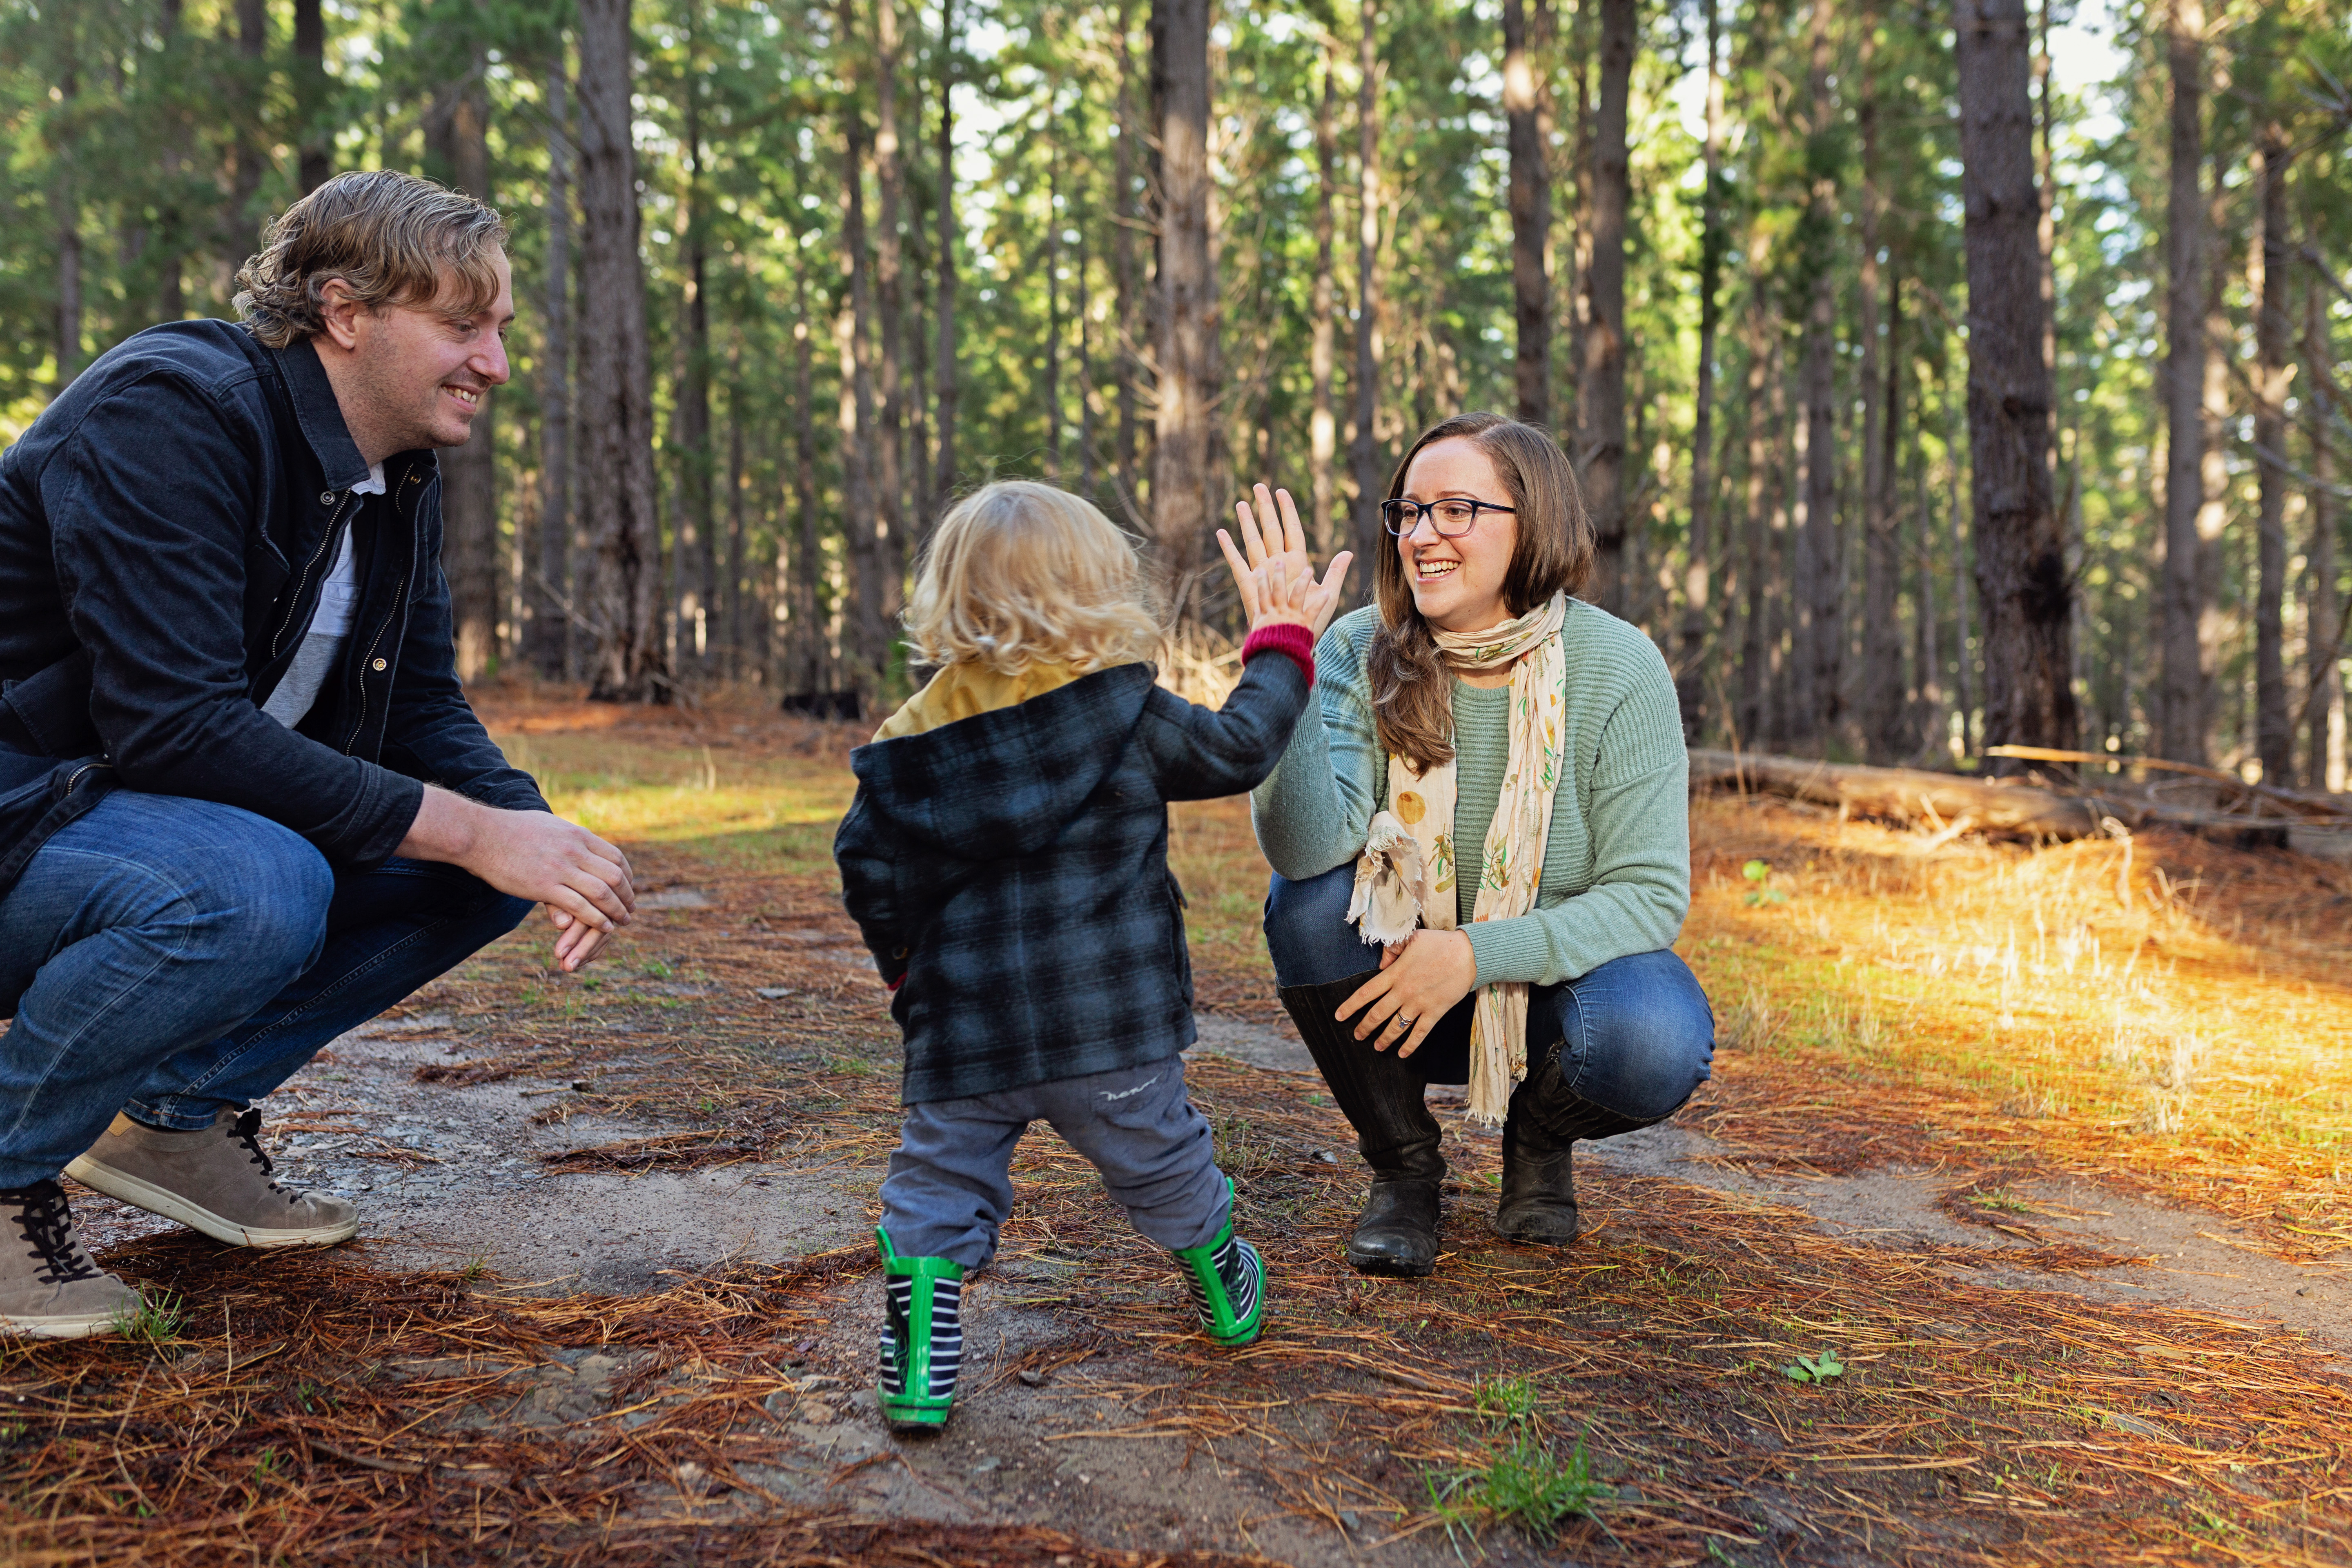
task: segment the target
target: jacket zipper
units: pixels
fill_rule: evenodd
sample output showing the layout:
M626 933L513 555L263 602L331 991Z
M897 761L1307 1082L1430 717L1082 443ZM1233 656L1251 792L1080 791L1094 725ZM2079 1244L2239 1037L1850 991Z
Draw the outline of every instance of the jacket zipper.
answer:
M360 712L344 747L345 754L352 754L357 741L363 730L369 710L366 691L367 664L381 645L384 635L399 616L405 590L413 582L418 564L418 545L415 525L415 513L413 510L410 520L412 552L409 574L396 591L393 605L362 658L360 673L362 698Z
M69 797L81 780L88 773L102 767L108 767L112 764L100 762L92 762L85 764L74 772L67 781L62 794L63 797Z
M338 539L346 509L355 495L346 494L331 519L329 530L318 551L305 564L299 578L284 620L274 637L270 650L271 659L277 658L285 636L299 611L300 601L310 575Z

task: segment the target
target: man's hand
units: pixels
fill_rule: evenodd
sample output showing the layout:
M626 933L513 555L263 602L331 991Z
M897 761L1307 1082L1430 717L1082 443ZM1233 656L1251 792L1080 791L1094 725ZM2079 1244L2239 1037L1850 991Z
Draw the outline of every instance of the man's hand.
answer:
M559 932L554 956L559 968L571 973L590 962L617 927L631 922L635 899L629 866L621 850L583 828L544 812L501 810L428 784L415 821L396 852L406 858L458 865L502 892L543 903Z

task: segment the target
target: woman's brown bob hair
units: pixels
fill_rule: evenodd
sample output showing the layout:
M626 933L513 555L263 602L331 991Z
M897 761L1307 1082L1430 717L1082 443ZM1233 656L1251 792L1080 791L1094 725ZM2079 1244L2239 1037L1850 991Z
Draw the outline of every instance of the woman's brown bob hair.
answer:
M1554 437L1536 426L1486 412L1470 412L1443 419L1420 435L1397 466L1387 491L1388 500L1401 498L1413 460L1424 448L1444 440L1467 439L1489 459L1515 512L1516 542L1502 591L1506 610L1515 617L1564 591L1574 595L1586 584L1594 564L1595 537L1572 467ZM1382 748L1423 770L1454 757L1451 674L1425 621L1417 610L1395 541L1383 536L1374 573L1381 622L1367 659L1376 724Z
M341 279L358 303L371 310L388 305L437 304L459 319L487 309L499 296L497 262L509 236L500 215L477 199L403 172L380 170L345 173L326 182L281 213L263 235L263 248L240 268L234 304L257 340L275 349L323 331L322 289L329 279ZM444 300L445 279L455 284Z

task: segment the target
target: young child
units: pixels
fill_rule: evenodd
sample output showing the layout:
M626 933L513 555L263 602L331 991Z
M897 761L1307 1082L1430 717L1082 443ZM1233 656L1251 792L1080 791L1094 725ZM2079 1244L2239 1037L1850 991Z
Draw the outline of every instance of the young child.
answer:
M846 902L877 961L905 1037L903 1139L889 1161L877 1233L887 1283L878 1399L894 1427L937 1427L949 1417L960 1361L961 1280L991 1258L1013 1198L1008 1170L1015 1142L1041 1119L1093 1163L1138 1231L1172 1253L1206 1331L1222 1344L1246 1345L1258 1335L1263 1306L1263 1262L1230 1225L1232 1185L1214 1164L1211 1129L1185 1095L1180 1052L1195 1038L1181 890L1167 866L1167 802L1246 792L1272 771L1309 695L1315 616L1338 592L1338 574L1284 582L1279 560L1254 573L1244 600L1257 605L1240 683L1217 712L1191 704L1155 686L1159 627L1146 603L1143 567L1129 540L1090 503L1044 483L990 484L953 508L934 532L907 618L915 649L940 672L851 757L859 789L835 842Z

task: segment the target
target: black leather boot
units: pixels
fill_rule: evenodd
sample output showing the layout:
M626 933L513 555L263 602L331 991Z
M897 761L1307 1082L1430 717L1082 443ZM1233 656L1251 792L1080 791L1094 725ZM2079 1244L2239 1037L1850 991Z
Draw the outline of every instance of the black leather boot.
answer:
M1576 1238L1580 1227L1571 1164L1574 1142L1632 1131L1649 1123L1613 1112L1582 1099L1566 1087L1561 1069L1562 1042L1554 1042L1538 1068L1517 1087L1509 1103L1504 1131L1504 1173L1493 1230L1507 1239L1538 1245L1566 1246Z
M1370 1193L1346 1248L1348 1262L1362 1271L1416 1277L1430 1274L1436 1259L1440 1184L1447 1169L1440 1150L1442 1130L1424 1102L1424 1085L1392 1051L1374 1051L1370 1041L1354 1038L1352 1022L1341 1023L1333 1016L1340 1004L1378 973L1377 969L1327 984L1282 988L1278 993L1341 1110L1357 1132L1360 1152L1373 1173Z

